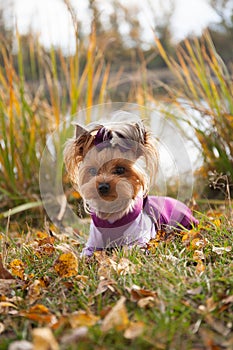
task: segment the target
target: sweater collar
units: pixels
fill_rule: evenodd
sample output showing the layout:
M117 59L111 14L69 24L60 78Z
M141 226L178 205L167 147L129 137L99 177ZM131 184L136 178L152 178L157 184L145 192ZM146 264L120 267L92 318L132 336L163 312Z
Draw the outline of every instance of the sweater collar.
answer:
M91 215L94 225L99 228L115 228L119 227L124 226L131 223L133 221L138 217L143 208L143 198L139 197L137 197L135 204L132 210L127 214L118 220L112 223L105 219L100 219L95 213L91 213Z

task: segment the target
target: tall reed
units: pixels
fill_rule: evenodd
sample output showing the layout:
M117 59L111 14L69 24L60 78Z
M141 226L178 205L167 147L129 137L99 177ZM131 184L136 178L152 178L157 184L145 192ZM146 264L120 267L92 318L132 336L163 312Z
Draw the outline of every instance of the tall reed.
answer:
M1 46L1 53L3 64L0 68L0 164L0 195L3 200L1 201L4 208L11 207L30 201L39 200L39 191L38 178L40 162L47 138L53 131L57 130L58 136L54 145L57 154L60 158L59 162L62 162L62 148L67 136L71 120L80 109L88 107L95 103L104 102L107 97L108 81L111 66L105 64L103 53L98 51L95 40L95 28L93 28L86 45L77 38L76 52L68 57L61 50L53 48L47 53L35 37L28 35L27 40L29 61L25 61L23 46L26 40L17 33L17 64L15 64L15 54L8 48L7 44Z
M180 118L193 127L203 155L203 162L202 175L206 176L209 172L213 171L222 172L228 175L232 183L233 179L233 145L232 141L233 129L233 80L228 68L224 63L216 51L212 40L207 31L200 39L186 39L183 44L178 46L176 50L176 58L169 56L164 49L159 39L155 38L155 41L160 54L175 77L177 83L175 87L164 86L174 107L174 113L177 117L177 106L180 111Z

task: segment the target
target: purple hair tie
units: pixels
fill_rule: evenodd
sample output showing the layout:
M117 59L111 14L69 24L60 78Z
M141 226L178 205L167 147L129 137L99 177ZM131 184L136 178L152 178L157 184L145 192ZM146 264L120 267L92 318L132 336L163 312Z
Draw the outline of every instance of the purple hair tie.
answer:
M113 136L112 135L112 131L107 129L108 128L103 127L99 129L96 135L94 141L94 145L96 146L100 146L98 145L103 144L103 147L100 148L102 148L111 146L110 141L111 141Z
M99 129L96 135L94 140L94 144L97 148L98 151L100 151L104 149L104 148L108 148L113 146L111 142L113 138L113 136L112 131L104 127L103 127ZM126 152L127 150L128 149L121 146L122 145L117 144L117 145L121 150L122 152ZM116 136L118 136L118 137L125 138L120 134Z

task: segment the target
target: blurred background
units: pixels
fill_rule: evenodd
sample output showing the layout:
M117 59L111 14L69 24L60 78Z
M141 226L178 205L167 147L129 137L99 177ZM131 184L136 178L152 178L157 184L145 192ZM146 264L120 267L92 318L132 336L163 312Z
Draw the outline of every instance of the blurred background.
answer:
M56 131L56 137L52 140L55 157L54 172L58 174L57 183L63 178L65 190L67 179L57 170L62 168L62 151L65 140L73 133L70 124L80 110L88 109L97 104L121 102L135 103L150 110L150 123L157 138L163 137L173 145L178 158L173 161L175 165L183 156L173 128L178 131L192 163L184 165L183 189L190 185L189 176L194 176L193 196L198 203L223 203L230 195L233 176L233 86L232 82L233 46L233 2L229 0L146 0L140 3L134 0L123 1L117 0L0 0L0 185L1 211L0 218L4 221L9 215L28 215L27 220L37 219L42 213L39 186L40 164L45 146L51 134ZM162 157L166 174L170 177L166 191L170 195L176 195L179 180L170 170L172 166L165 153ZM164 135L155 133L158 128L157 117L172 124L171 130ZM78 194L68 188L67 192L72 201L78 199ZM91 122L91 112L85 115L85 123Z

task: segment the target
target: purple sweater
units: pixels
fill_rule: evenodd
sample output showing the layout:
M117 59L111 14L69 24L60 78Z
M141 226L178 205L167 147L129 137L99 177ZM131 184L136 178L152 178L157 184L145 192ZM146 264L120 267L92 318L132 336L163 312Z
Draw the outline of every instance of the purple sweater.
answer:
M190 210L186 205L179 201L169 197L153 196L149 196L144 199L140 198L139 197L132 212L128 213L127 215L113 223L99 218L93 213L92 215L92 219L89 238L85 247L83 250L82 255L87 256L91 256L95 250L101 250L105 248L110 248L124 246L124 245L131 246L136 244L144 247L149 240L155 238L157 230L164 226L168 226L176 228L182 228L191 229L193 225L198 224L198 220L195 219Z

